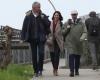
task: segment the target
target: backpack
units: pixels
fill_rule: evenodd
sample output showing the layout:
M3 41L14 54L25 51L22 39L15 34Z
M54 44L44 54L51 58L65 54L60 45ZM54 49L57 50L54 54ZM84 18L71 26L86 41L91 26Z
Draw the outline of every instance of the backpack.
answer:
M90 18L89 21L88 31L90 36L98 36L99 34L100 21L100 19L97 17L93 18Z

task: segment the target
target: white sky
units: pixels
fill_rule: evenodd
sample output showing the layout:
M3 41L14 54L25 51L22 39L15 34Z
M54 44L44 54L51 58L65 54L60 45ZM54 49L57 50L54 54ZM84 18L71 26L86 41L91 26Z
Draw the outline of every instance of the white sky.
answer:
M34 1L39 1L41 4L41 8L42 12L43 12L49 16L50 16L49 19L51 20L52 15L54 11L52 7L49 3L48 0L0 0L0 25L8 25L12 27L17 29L21 29L22 27L23 20L25 15L25 12L31 9L31 6ZM79 16L85 15L89 13L92 9L92 11L94 10L98 13L100 13L100 0L51 0L55 6L57 10L59 10L62 14L64 18L64 23L69 17L70 19L70 12L73 10L78 10L79 14Z

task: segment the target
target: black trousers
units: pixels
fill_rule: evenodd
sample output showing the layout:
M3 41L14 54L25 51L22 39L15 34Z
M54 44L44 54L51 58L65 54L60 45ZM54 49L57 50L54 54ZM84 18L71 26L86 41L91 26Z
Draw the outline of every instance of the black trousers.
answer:
M51 61L53 66L53 69L58 69L59 63L60 51L60 49L58 45L56 40L54 40L54 51L52 52L50 52Z
M34 73L38 73L39 71L43 71L43 67L44 53L44 44L46 43L36 40L34 40L30 42L30 44L32 52L32 61L33 65Z
M72 54L70 54L69 57L69 67L71 72L74 72L75 69L75 72L78 72L80 64L80 55Z

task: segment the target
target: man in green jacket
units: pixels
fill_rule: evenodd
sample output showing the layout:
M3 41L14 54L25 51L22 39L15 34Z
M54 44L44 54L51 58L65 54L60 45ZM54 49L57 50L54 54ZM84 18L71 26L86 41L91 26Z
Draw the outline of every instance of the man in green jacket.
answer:
M69 57L69 63L70 73L70 77L74 77L74 69L75 71L75 75L79 75L79 71L80 59L82 51L82 42L86 37L86 31L87 33L85 25L83 24L80 18L77 18L78 14L79 13L75 10L76 11L72 11L71 14L72 19L70 19L65 23L63 27L63 31L62 32L65 37L65 50L67 50L67 54L69 54L68 59Z

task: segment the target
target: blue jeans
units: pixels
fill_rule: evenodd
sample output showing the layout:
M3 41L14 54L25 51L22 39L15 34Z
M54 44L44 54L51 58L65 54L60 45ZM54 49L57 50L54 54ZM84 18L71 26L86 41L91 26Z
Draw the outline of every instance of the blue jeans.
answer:
M80 55L72 54L70 54L69 57L69 64L70 72L73 72L73 74L75 69L75 72L78 72L80 64Z
M44 47L45 43L43 42L41 42L37 40L34 40L30 42L30 44L32 52L32 58L33 68L35 73L39 73L38 72L43 70L43 66L44 54Z

